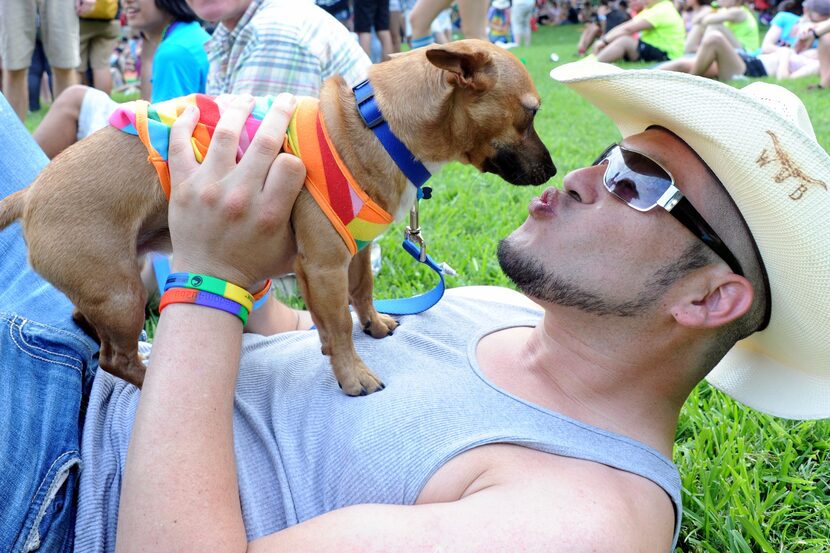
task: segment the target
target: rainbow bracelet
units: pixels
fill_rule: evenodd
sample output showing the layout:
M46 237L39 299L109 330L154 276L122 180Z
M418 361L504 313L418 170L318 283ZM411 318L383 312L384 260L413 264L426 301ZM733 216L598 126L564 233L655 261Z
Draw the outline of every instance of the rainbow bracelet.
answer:
M169 305L175 303L184 303L197 305L214 308L229 313L238 317L242 321L243 327L247 322L249 312L244 306L234 301L222 296L206 291L188 288L175 287L167 289L162 296L159 306L160 313Z
M253 309L254 299L251 293L243 288L229 282L211 276L193 273L173 273L168 276L165 286L165 291L174 288L186 288L209 292L233 301L246 308L249 314Z
M258 291L251 294L254 300L253 311L259 309L267 301L269 293L272 287L272 280L267 278L262 288Z

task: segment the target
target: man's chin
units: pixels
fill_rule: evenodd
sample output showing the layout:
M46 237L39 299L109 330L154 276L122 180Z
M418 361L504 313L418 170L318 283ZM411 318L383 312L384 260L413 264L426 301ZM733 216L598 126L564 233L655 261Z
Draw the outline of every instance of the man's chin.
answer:
M498 261L502 271L523 293L530 295L538 287L534 285L543 275L541 263L528 257L524 250L517 243L515 233L499 241L497 252Z

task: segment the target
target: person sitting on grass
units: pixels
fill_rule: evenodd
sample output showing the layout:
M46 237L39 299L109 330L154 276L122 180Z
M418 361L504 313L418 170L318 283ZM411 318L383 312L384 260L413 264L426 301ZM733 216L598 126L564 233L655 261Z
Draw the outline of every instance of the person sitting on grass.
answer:
M0 232L0 308L1 416L10 429L0 444L0 474L15 474L1 487L0 550L29 548L33 522L41 546L91 552L174 551L251 552L359 550L502 550L673 551L681 528L681 479L670 459L680 410L687 396L703 377L743 402L768 413L793 418L830 417L830 344L826 280L830 279L828 228L830 158L817 143L802 103L775 84L755 83L741 90L697 77L649 70L623 71L607 65L579 62L555 68L553 75L617 121L623 140L530 202L528 219L498 245L500 265L525 295L501 288L458 288L425 314L405 317L394 335L379 341L356 332L356 349L382 376L387 388L367 397L347 397L339 390L316 333L298 329L293 312L274 336L244 335L237 316L204 306L172 303L160 315L142 391L96 368L96 343L72 322L70 302L31 270L19 226ZM267 275L290 269L295 250L288 216L305 174L300 161L273 148L273 136L283 135L294 105L290 96L281 95L239 164L236 160L238 139L252 104L241 97L223 116L218 127L229 140L213 142L205 164L197 165L188 142L198 114L187 111L172 128L170 162L172 190L169 218L176 271L203 273L252 289ZM0 109L0 197L28 184L45 161L8 108ZM791 270L809 258L811 271ZM780 178L783 163L798 170Z
M688 73L726 80L747 77L773 77L781 79L796 78L813 75L819 71L818 54L813 47L814 37L809 30L799 32L807 38L795 44L793 48L772 46L773 39L765 37L764 43L770 51L765 53L762 49L757 55L749 54L740 49L736 49L725 35L717 32L707 33L694 57L676 60L659 65L658 69ZM828 19L830 15L823 15L812 9L809 0L805 7L805 14L800 25L807 25L806 29L811 29L815 25ZM771 27L766 34L780 37L781 31L776 27ZM824 1L830 4L830 0L818 0Z
M696 23L697 23L706 15L710 13L712 9L711 6L712 0L690 0L682 2L681 15L683 16L685 28L687 33L687 46L688 44L688 34ZM787 0L791 2L795 0Z
M753 11L745 4L745 0L719 0L717 8L700 18L692 27L687 38L685 49L686 53L693 53L697 51L704 36L709 33L716 32L723 34L734 49L740 49L750 54L759 48L760 38L757 19Z
M625 0L602 0L600 5L597 10L595 20L587 23L580 37L577 50L579 56L584 55L591 47L595 40L617 26L631 19L631 17L628 13L628 2Z
M210 37L202 28L195 14L184 0L125 0L123 4L130 29L141 33L143 38L141 61L142 85L142 98L155 102L205 91L209 63L203 46ZM106 126L110 116L119 104L103 91L81 85L74 85L58 96L34 133L35 139L50 159L79 140Z
M746 54L739 50L734 49L725 36L716 33L705 37L695 57L690 60L680 60L690 62L688 73L714 78L725 81L742 78L772 77L780 80L815 75L819 73L819 62L815 48L798 53L793 48L780 48L772 52L755 55ZM676 62L671 62L658 68L669 71Z
M655 62L670 60L682 56L685 42L685 28L682 18L670 0L645 0L641 3L637 0L630 5L634 10L640 10L644 6L631 20L621 24L599 38L594 46L594 52L599 62L613 62L621 60ZM635 33L639 33L639 38L635 38Z
M816 85L811 85L810 89L823 89L830 88L830 0L807 0L804 5L805 9L812 11L811 21L799 28L799 41L817 43L817 49L820 67L819 72L820 76L819 81ZM820 21L816 21L816 16L821 17Z
M765 34L762 41L760 53L769 53L781 47L794 47L798 39L799 28L802 23L802 15L791 10L797 9L800 13L804 9L796 4L795 0L786 0L777 5L776 12L769 24L769 28Z

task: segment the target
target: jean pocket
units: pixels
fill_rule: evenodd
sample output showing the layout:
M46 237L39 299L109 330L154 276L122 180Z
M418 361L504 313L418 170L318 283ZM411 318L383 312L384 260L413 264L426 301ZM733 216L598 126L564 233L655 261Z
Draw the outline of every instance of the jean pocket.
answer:
M78 472L80 468L80 424L84 371L91 356L87 346L64 331L13 316L0 315L0 506L0 551L70 551L73 536L75 500Z

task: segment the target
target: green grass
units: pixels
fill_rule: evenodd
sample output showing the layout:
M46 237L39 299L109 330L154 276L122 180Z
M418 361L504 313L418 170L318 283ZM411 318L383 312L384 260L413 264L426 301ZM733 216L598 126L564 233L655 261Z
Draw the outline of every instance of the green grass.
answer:
M830 421L796 423L766 416L745 408L704 383L692 393L681 415L674 457L682 477L685 513L678 551L701 552L830 552ZM488 284L510 286L499 269L495 254L496 243L525 219L527 202L542 189L511 187L493 175L482 175L469 168L452 163L431 181L435 198L422 204L421 222L430 253L437 261L446 261L460 273L457 277L448 277L448 285ZM553 65L548 55L557 51L563 63L574 60L579 27L543 28L534 35L532 47L513 50L526 63L544 101L536 122L537 130L553 154L559 173L552 182L560 187L564 174L586 164L618 135L610 119L565 87L554 82L547 76ZM399 247L404 225L400 223L382 237L383 269L376 279L376 298L400 297L424 291L433 285L432 273L420 269ZM816 78L781 83L804 99L822 147L830 149L830 93L805 90Z

